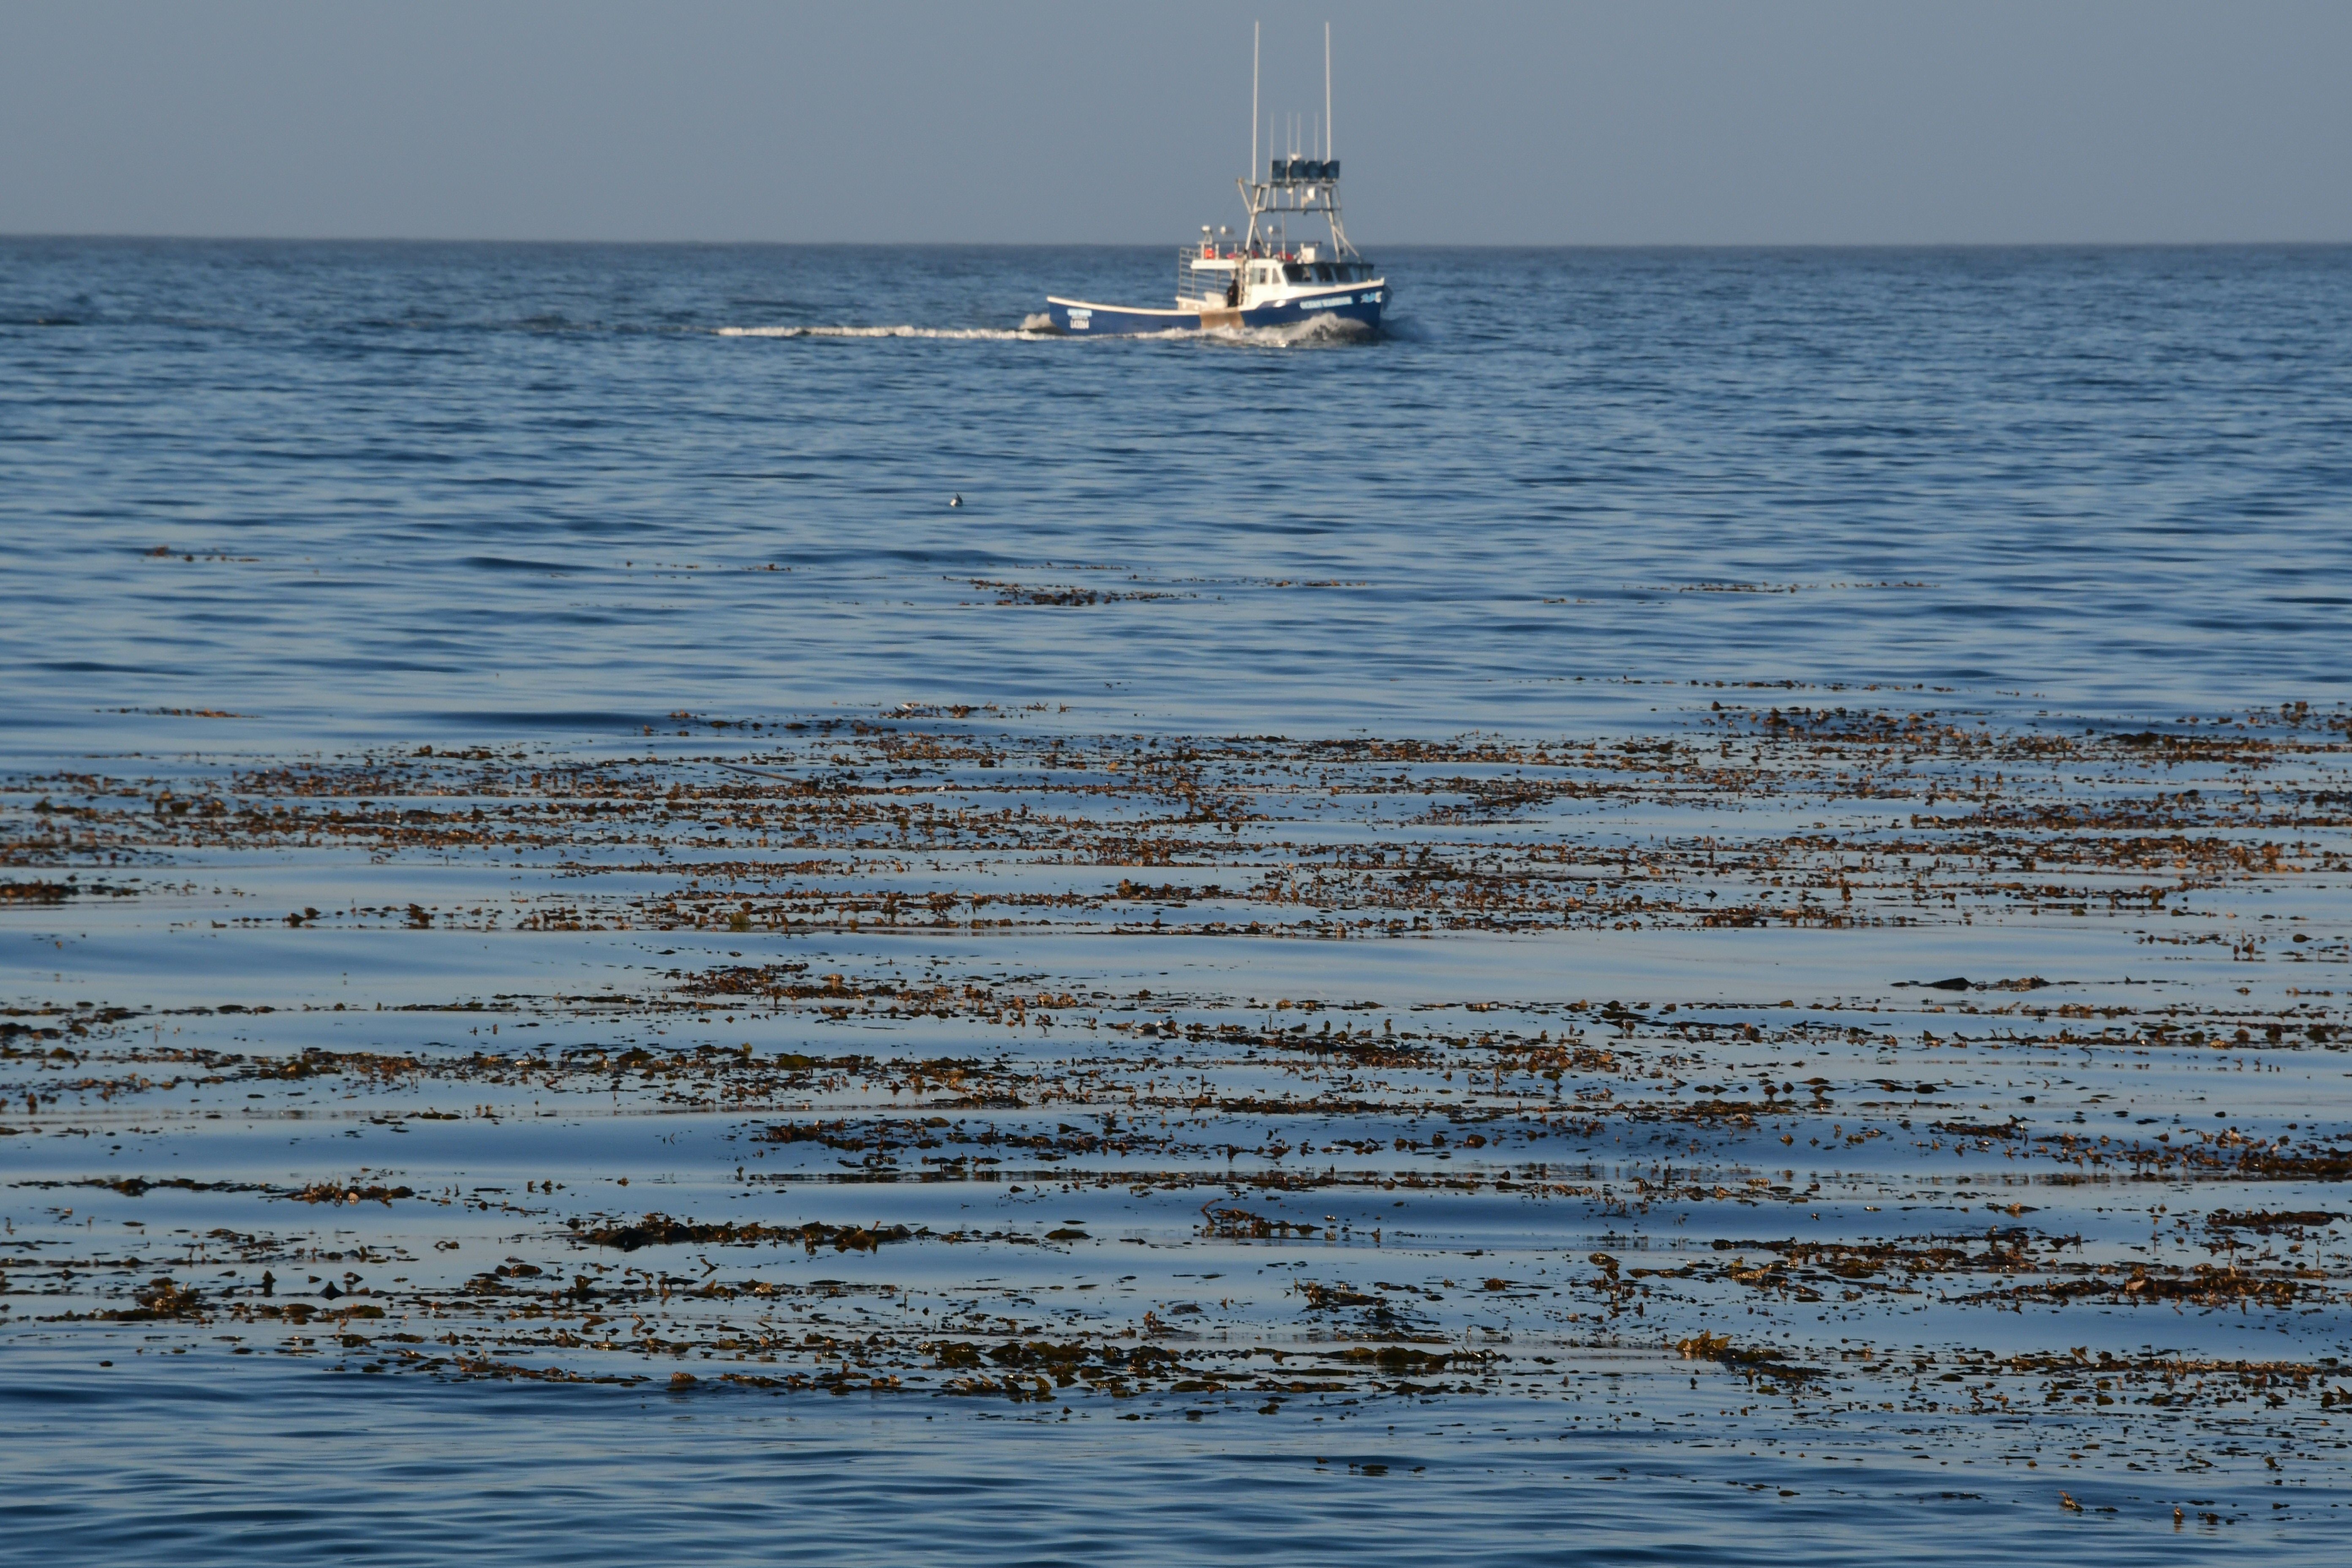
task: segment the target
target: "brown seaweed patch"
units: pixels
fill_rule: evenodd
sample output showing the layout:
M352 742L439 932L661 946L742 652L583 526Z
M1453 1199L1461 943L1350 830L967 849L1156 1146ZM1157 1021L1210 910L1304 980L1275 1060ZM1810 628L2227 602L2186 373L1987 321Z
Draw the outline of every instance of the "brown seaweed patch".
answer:
M2009 1139L2020 1136L2022 1131L2021 1123L2014 1120L2004 1123L1937 1122L1931 1124L1933 1130L1949 1136L1964 1138Z
M1290 1236L1311 1237L1318 1233L1318 1226L1264 1216L1242 1208L1231 1206L1214 1206L1204 1209L1208 1219L1201 1228L1203 1236L1229 1239L1269 1239Z
M159 1276L135 1289L132 1296L139 1305L134 1309L117 1310L103 1314L106 1318L125 1321L149 1321L171 1319L190 1319L201 1316L204 1304L200 1294L193 1289L181 1286L168 1278Z
M2343 1215L2325 1211L2264 1211L2233 1212L2219 1209L2207 1217L2205 1226L2213 1230L2252 1230L2265 1237L2275 1231L2285 1231L2293 1234L2330 1226L2341 1219Z
M1435 1373L1458 1363L1482 1363L1487 1359L1474 1352L1434 1352L1419 1351L1400 1345L1358 1346L1328 1354L1328 1359L1397 1375Z
M415 1196L414 1190L405 1185L391 1186L378 1184L366 1185L332 1182L313 1184L283 1195L294 1200L310 1204L355 1205L364 1201L380 1203L389 1207L393 1200Z
M2316 1269L2301 1278L2277 1273L2258 1273L2224 1266L2197 1265L2183 1271L2134 1263L2126 1275L2104 1268L2096 1277L2022 1285L1963 1299L1969 1301L2037 1300L2061 1303L2084 1300L2130 1304L2168 1303L2217 1308L2252 1306L2286 1309L2307 1296L2330 1294L2307 1281L2326 1278Z
M650 1246L689 1244L749 1246L771 1242L800 1242L811 1254L824 1244L839 1251L873 1251L884 1244L909 1240L916 1233L905 1226L837 1226L813 1221L798 1226L772 1226L755 1223L697 1223L651 1212L636 1221L583 1229L573 1232L578 1240L630 1252Z
M1958 1238L1928 1238L1916 1243L1899 1240L1884 1242L1717 1240L1711 1246L1717 1251L1758 1249L1780 1255L1754 1266L1734 1265L1722 1269L1723 1276L1738 1283L1766 1289L1795 1286L1804 1278L1832 1277L1843 1281L1865 1280L1891 1270L1903 1278L1956 1272L2011 1274L2040 1271L2043 1266L2029 1253L2034 1237L2021 1228L1989 1230L1982 1247L1974 1247ZM2078 1238L2053 1238L2052 1245L2068 1245Z
M949 1379L940 1391L960 1396L1002 1396L1014 1401L1051 1399L1055 1390L1081 1384L1115 1396L1135 1392L1129 1384L1173 1378L1175 1390L1188 1392L1223 1386L1206 1373L1186 1366L1176 1354L1150 1344L1124 1347L1115 1344L1011 1339L991 1348L973 1341L939 1340L922 1345L939 1369L973 1374Z
M188 1178L151 1179L142 1177L89 1178L63 1184L67 1185L102 1187L133 1198L152 1190L167 1189L198 1192L248 1192L268 1190L260 1184L223 1181L200 1182Z
M1768 1346L1741 1347L1733 1343L1728 1335L1702 1331L1677 1342L1675 1348L1685 1359L1711 1361L1743 1371L1753 1380L1774 1380L1786 1383L1798 1383L1823 1375L1822 1369L1790 1363L1782 1351Z
M1327 1310L1355 1307L1382 1307L1387 1304L1383 1297L1357 1291L1342 1284L1325 1284L1313 1281L1300 1281L1297 1288L1313 1310Z

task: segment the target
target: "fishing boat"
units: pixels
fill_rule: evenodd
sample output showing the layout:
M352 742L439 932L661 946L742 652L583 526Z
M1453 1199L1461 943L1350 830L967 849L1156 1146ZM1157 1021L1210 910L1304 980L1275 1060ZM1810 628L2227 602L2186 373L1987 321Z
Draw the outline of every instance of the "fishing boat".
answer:
M1236 180L1249 218L1244 234L1203 224L1200 241L1180 247L1173 308L1114 305L1048 296L1048 312L1054 331L1096 336L1217 330L1293 327L1314 321L1348 323L1353 331L1378 331L1388 293L1387 281L1349 240L1342 217L1339 191L1340 162L1330 152L1330 38L1326 24L1326 108L1303 155L1294 118L1289 151L1269 158L1259 179L1258 49L1254 38L1251 173ZM1294 240L1288 230L1291 218L1323 221L1328 240Z

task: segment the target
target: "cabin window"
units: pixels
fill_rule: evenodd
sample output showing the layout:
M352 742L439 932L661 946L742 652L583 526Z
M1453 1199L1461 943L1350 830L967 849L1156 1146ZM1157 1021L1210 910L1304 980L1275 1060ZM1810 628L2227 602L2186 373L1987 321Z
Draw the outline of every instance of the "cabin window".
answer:
M1284 275L1290 283L1305 283L1310 281L1307 266L1297 263L1285 263L1283 268Z
M1325 283L1329 283L1339 280L1335 275L1335 267L1328 263L1317 263L1315 267L1317 280Z

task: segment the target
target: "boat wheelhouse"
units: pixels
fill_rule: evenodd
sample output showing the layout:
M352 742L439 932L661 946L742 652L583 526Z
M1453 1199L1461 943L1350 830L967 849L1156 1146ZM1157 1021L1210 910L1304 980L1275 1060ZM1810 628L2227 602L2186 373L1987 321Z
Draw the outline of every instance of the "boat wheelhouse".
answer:
M1387 281L1348 239L1339 203L1340 162L1330 154L1329 30L1326 26L1326 108L1320 124L1321 157L1304 156L1295 150L1267 161L1265 178L1257 178L1257 59L1254 45L1252 174L1236 180L1249 219L1242 237L1204 224L1199 243L1180 248L1173 309L1111 305L1049 296L1048 313L1055 330L1073 334L1110 335L1244 328L1287 327L1319 321L1347 322L1362 331L1378 331L1387 296ZM1328 239L1294 241L1289 232L1292 218L1320 220Z

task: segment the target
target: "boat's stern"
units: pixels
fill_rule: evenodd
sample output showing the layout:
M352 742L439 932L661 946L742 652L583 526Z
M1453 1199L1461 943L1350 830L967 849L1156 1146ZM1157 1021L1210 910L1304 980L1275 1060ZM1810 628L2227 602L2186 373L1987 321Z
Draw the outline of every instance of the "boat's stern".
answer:
M1049 296L1046 310L1054 331L1081 336L1127 335L1197 330L1202 323L1199 310L1155 310L1102 304Z

